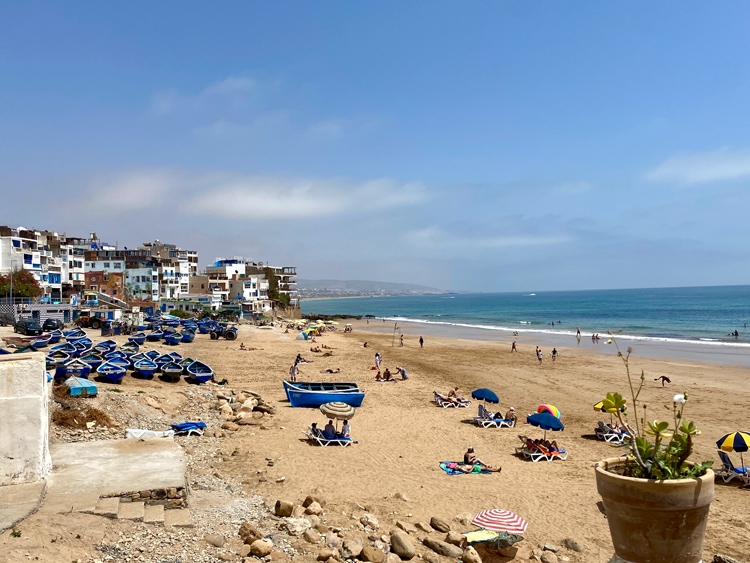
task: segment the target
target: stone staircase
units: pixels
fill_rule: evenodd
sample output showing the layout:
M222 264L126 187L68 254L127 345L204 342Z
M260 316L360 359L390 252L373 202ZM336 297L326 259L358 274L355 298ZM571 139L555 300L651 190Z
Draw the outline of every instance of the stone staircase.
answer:
M164 505L158 504L147 504L142 501L134 501L124 500L119 497L99 497L92 510L80 510L86 512L110 518L117 519L137 521L154 524L162 524L166 527L172 526L189 528L193 526L190 510L186 508L165 509Z

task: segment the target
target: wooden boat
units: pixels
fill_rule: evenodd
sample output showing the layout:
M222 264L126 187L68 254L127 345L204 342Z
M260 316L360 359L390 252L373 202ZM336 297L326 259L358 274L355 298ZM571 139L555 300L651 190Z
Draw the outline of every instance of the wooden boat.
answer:
M14 354L32 352L36 352L37 350L31 344L27 344L19 347L12 353Z
M114 350L104 354L104 358L108 360L110 359L119 358L124 359L128 359L129 355L124 352L125 351L119 350Z
M179 345L182 340L182 335L177 332L171 332L164 335L164 340L167 345Z
M93 397L97 395L98 390L95 384L85 378L80 378L76 376L72 376L65 381L65 385L68 387L70 396L75 397Z
M153 342L160 341L164 336L164 332L161 330L154 330L146 336L146 340Z
M109 361L101 364L96 370L98 379L111 383L119 384L126 374L126 368Z
M184 343L190 343L194 341L195 337L195 331L186 329L182 332L181 337L181 342Z
M135 363L134 368L135 372L134 374L146 379L152 379L158 368L157 364L153 361L149 359L141 359Z
M283 381L284 389L288 399L293 407L316 407L329 402L342 402L355 407L361 406L365 393L361 391L356 383L350 382L294 382Z
M57 344L50 348L50 352L54 352L61 351L67 354L72 357L77 354L77 350L75 346L67 342L63 343Z
M184 358L177 363L182 367L183 372L182 370L183 375L188 375L187 369L189 365L193 363L194 359L187 357L188 358Z
M161 370L162 374L161 379L162 379L168 382L178 382L182 374L182 366L175 362L171 361L161 366Z
M147 358L151 360L155 360L157 358L161 355L162 355L159 351L152 349L144 353L144 354Z
M49 335L49 344L52 345L59 343L62 338L63 338L63 334L61 330L57 329L55 330L50 332Z
M105 354L114 350L117 348L117 343L113 340L106 340L93 346L94 350L100 351L101 353Z
M87 336L86 332L79 328L78 328L67 331L63 331L63 335L66 339L68 341L77 339L82 338Z
M77 356L81 356L92 350L92 345L91 341L87 338L83 338L79 340L74 340L72 343L76 349L77 353Z
M92 371L94 371L105 361L100 354L94 351L92 351L80 357L80 360L89 365Z
M129 356L133 354L138 352L140 348L139 344L132 342L128 342L120 346L120 351L122 351L125 355Z
M174 361L178 363L183 359L182 355L176 352L171 352L167 354L167 355L171 357Z
M135 363L143 359L149 359L145 354L141 353L137 353L132 355L128 358L129 361L130 369L134 369Z
M46 347L49 343L49 337L47 336L41 336L32 341L31 344L35 349L38 349Z
M128 358L113 357L115 358L108 359L106 363L116 366L121 367L127 370L130 366L130 362Z
M64 378L73 377L77 377L87 379L91 369L90 365L77 358L74 358L62 366ZM58 375L56 370L56 372L56 378Z
M204 383L212 379L215 375L213 370L206 364L195 359L187 368L187 380L196 383Z
M160 356L153 360L157 365L160 371L162 366L166 364L174 361L172 357L168 354L164 354Z
M0 355L3 355L10 354L12 353L8 351L3 348L0 348Z
M146 334L142 332L139 332L135 334L128 337L128 341L137 345L140 346L144 344L146 340Z
M46 357L46 367L50 370L59 366L61 366L71 360L70 356L65 352L61 350L56 351L51 351ZM5 353L7 354L9 352L0 349L0 354Z

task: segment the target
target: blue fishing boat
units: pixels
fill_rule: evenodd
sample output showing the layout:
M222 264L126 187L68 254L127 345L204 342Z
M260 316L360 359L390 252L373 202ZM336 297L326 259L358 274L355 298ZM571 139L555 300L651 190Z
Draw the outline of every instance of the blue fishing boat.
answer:
M76 355L80 356L84 355L92 349L92 345L91 341L87 338L83 338L79 340L74 340L72 343L76 349Z
M188 375L187 369L189 365L193 363L194 359L187 357L177 362L182 368L182 371L183 375Z
M46 367L50 370L57 367L65 364L71 359L69 355L63 351L60 350L56 351L51 351L46 357ZM7 354L9 352L0 349L0 354L5 353Z
M195 332L196 331L187 329L182 332L181 338L181 342L184 343L190 343L194 341L195 337Z
M175 362L171 361L161 366L162 377L161 375L160 379L169 382L175 382L179 381L183 370L182 366Z
M134 368L134 375L146 379L152 379L158 368L157 364L153 361L149 359L143 359L136 362Z
M92 351L80 357L80 360L89 365L94 372L105 360L96 352Z
M350 382L294 382L284 381L283 383L285 392L292 407L306 407L313 408L329 402L342 402L354 407L360 407L366 393L362 392L356 383Z
M195 359L187 368L188 374L186 378L188 381L196 383L204 383L214 378L214 371L206 364Z
M64 378L73 377L77 377L87 379L91 369L90 365L77 358L74 358L62 366ZM58 377L58 373L56 369L56 377Z
M71 356L77 355L77 350L75 346L70 343L66 342L64 343L56 344L50 348L50 352L54 352L61 351Z
M182 335L177 332L171 332L164 335L164 340L167 345L179 345L182 340Z
M145 354L141 353L137 353L132 355L128 358L130 366L130 369L134 369L134 367L135 363L143 359L149 359Z
M139 344L132 342L128 342L120 346L120 351L122 351L125 355L129 356L138 352L140 348Z
M166 364L174 361L172 357L167 354L164 354L153 360L155 364L156 363L160 371L162 366Z
M159 351L152 349L148 351L143 354L150 360L154 360L157 358L162 355Z
M12 353L2 348L0 348L0 355L10 354Z
M76 376L72 376L64 382L67 387L68 387L70 396L75 397L93 397L97 395L98 389L94 383L84 378L80 378Z
M63 335L66 339L68 341L86 337L86 332L79 328L66 331L63 331Z
M146 336L146 340L153 342L160 341L164 336L164 332L161 330L154 330Z
M107 359L107 363L127 369L130 367L130 362L128 358L113 357L115 358Z
M47 336L43 336L33 340L30 344L36 349L38 349L46 347L49 343L49 337Z
M14 354L30 352L35 352L37 351L31 344L27 344L19 347L12 353Z
M116 358L127 359L128 359L129 356L124 351L120 350L114 350L104 354L104 358L108 360Z
M180 354L176 352L171 352L167 354L167 355L171 357L173 360L174 361L179 363L183 358L184 357Z
M140 346L144 344L146 340L146 334L142 332L138 332L138 333L132 335L127 338L130 343L134 343Z
M103 381L116 384L121 383L121 381L126 374L126 369L120 365L108 361L101 364L97 369L97 378Z
M94 350L96 350L104 354L112 351L116 349L118 343L113 340L106 340L93 346Z
M63 332L58 329L55 330L50 332L49 335L49 344L52 345L59 343L60 341L63 337Z

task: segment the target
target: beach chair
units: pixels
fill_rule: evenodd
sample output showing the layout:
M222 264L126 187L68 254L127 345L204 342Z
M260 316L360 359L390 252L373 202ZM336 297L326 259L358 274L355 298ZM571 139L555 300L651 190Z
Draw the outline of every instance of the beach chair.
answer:
M627 437L627 434L623 432L619 432L613 429L600 420L598 426L594 429L598 439L602 440L614 445L622 445Z
M567 451L563 450L555 451L549 450L540 444L537 444L537 448L542 455L546 458L546 461L553 461L558 459L564 461L567 459L568 455Z
M722 462L722 467L715 470L715 476L722 478L723 482L727 483L737 478L745 485L750 485L750 467L735 467L726 452L719 450L718 454Z
M324 432L319 429L314 429L309 426L307 430L303 430L302 433L307 437L310 442L315 443L321 446L336 445L344 447L348 446L354 442L349 437L327 436Z
M443 408L465 408L470 405L470 401L465 399L457 398L451 398L446 395L434 391L434 402L439 406Z
M484 405L480 403L478 406L478 415L473 420L475 424L484 428L493 428L513 427L515 420L498 419L494 417L494 413L488 411Z
M177 424L172 424L171 427L175 435L181 435L188 436L195 434L199 436L203 435L206 428L206 423L202 422L185 422Z

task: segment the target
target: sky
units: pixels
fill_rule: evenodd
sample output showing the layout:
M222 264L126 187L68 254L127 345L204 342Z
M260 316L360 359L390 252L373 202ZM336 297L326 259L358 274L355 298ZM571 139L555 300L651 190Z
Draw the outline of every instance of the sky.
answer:
M122 249L156 239L199 251L201 267L220 257L238 256L296 268L303 279L356 279L411 283L457 291L526 291L748 284L750 277L750 4L739 2L445 2L421 2L37 2L0 3L0 224L50 230L86 238L91 232Z

